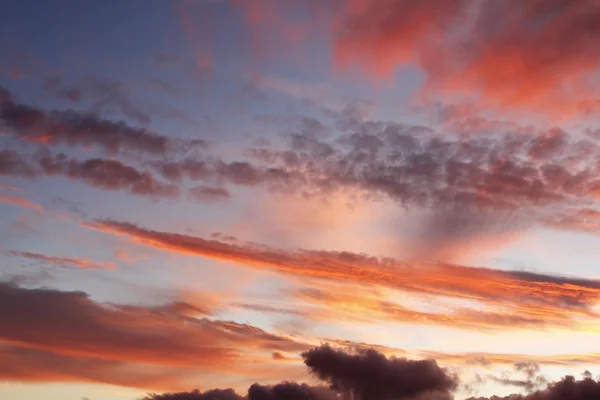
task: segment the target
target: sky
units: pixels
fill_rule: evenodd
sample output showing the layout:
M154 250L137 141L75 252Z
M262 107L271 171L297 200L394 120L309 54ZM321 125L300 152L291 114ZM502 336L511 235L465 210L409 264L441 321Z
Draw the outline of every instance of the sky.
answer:
M2 0L0 19L0 271L0 398L14 400L52 399L75 400L151 399L160 400L324 400L349 389L358 400L503 398L537 400L598 398L600 311L600 205L600 2L596 0L212 0Z

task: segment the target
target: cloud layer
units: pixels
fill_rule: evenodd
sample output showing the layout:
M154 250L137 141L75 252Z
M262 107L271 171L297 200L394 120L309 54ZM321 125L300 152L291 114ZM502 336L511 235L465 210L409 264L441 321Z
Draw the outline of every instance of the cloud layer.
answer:
M302 277L325 279L343 282L378 285L408 292L477 301L490 307L496 307L503 312L472 314L466 320L472 323L493 327L528 325L568 325L581 318L596 318L593 308L597 303L600 295L600 284L596 280L580 279L516 271L502 271L448 264L425 264L413 265L392 259L379 258L358 253L309 250L288 251L255 244L237 244L187 235L150 230L131 223L109 220L96 220L86 226L109 233L128 236L136 242L155 248L171 252L227 261L255 268L264 268ZM378 306L392 313L410 311L392 307L383 302ZM450 314L447 319L441 316L439 322L452 324L454 317ZM462 316L459 309L457 316Z

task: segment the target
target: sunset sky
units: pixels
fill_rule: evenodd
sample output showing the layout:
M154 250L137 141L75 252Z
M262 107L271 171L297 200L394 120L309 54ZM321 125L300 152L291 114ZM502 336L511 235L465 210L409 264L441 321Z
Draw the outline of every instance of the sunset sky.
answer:
M566 375L600 374L600 173L600 0L0 0L0 329L0 399L135 400L152 393L232 388L243 396L254 382L270 385L283 381L320 383L303 353L324 343L348 353L372 348L391 358L433 359L460 383L451 389L455 399L537 391Z

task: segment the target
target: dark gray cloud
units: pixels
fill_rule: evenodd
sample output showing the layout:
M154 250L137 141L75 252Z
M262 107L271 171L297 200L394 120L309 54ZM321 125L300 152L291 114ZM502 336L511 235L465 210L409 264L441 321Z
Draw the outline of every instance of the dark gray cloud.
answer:
M336 399L335 393L324 387L316 387L305 384L301 384L294 382L282 382L275 385L267 385L253 384L248 390L247 400L332 400Z
M143 398L143 400L243 400L244 398L236 393L233 389L212 389L204 392L198 390L194 390L187 392L175 392L159 394L151 394Z
M456 389L458 384L458 378L439 366L434 360L410 360L403 358L386 358L383 354L371 349L359 351L354 354L332 348L327 344L320 347L312 349L302 354L305 363L318 378L330 384L333 389L344 391L352 391L358 400L373 400L394 398L404 399L434 392L448 393Z
M576 380L573 376L566 376L559 381L548 384L546 388L526 395L518 394L513 394L503 397L499 396L483 397L472 397L466 400L594 400L600 398L600 382L595 380L588 376L580 380Z

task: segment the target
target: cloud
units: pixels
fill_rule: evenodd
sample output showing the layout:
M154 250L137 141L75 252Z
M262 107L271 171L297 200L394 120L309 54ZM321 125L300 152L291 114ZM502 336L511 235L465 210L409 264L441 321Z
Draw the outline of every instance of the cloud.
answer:
M0 366L0 377L3 381L27 383L96 383L137 388L144 390L170 390L187 388L194 372L183 368L108 360L86 357L74 357L54 352L12 345L4 342L0 342L0 358L4 361Z
M50 256L29 251L7 251L6 254L12 256L25 258L49 263L61 266L73 266L79 268L87 269L110 270L116 270L118 266L114 263L109 261L98 262L86 257L62 257Z
M110 233L129 236L136 242L162 250L226 261L253 268L264 268L302 277L327 279L344 283L373 284L417 294L430 295L474 301L498 309L498 313L480 314L480 324L502 325L502 321L521 322L527 324L538 322L550 324L568 325L580 317L597 318L593 308L600 299L600 283L595 280L573 278L517 271L504 271L442 263L414 265L397 260L349 252L323 251L298 249L294 251L279 249L257 244L237 244L187 235L150 230L134 224L112 220L96 220L84 226ZM463 316L468 319L475 318L475 314Z
M354 356L341 352L323 360L326 368L333 366L331 372L353 392L357 399L384 399L388 398L433 400L452 399L450 391L456 389L457 383L456 378L449 375L432 360L413 361L393 358L387 359L379 353L372 351L367 351ZM232 389L213 389L202 392L198 390L148 395L142 400L243 400L277 400L281 399L302 400L332 400L341 396L347 398L343 390L336 397L336 392L322 387L283 381L278 384L270 386L255 384L248 389L248 396L242 397ZM595 399L600 393L600 383L590 377L590 372L586 371L583 379L577 380L572 376L565 376L561 380L547 384L546 388L526 395L520 394L513 394L503 397L498 396L484 397L471 397L466 400L556 400L560 399L587 400ZM316 352L323 351L323 347L310 350ZM368 369L369 365L379 367L377 370ZM443 389L431 389L432 385ZM392 377L396 379L393 381L386 381Z
M5 175L9 175L27 177L31 178L35 176L35 172L28 162L21 157L16 151L9 149L5 149L0 151L0 176Z
M358 400L394 398L405 399L432 392L448 393L456 389L458 384L458 378L452 375L442 368L433 360L409 360L405 358L386 358L383 354L371 349L352 354L333 348L328 345L322 345L321 347L312 349L302 354L305 363L318 378L331 384L332 389L346 391L352 391Z
M178 392L158 394L151 394L143 398L143 400L243 400L244 398L236 393L233 389L212 389L204 392L198 390L194 390L189 392Z
M218 184L229 184L275 191L327 197L345 191L352 191L358 196L376 200L383 196L413 209L437 209L432 231L444 232L438 225L461 212L466 224L452 224L453 232L465 225L466 230L457 235L462 239L484 234L509 233L542 221L546 214L556 212L551 207L564 207L589 202L598 197L600 184L596 178L595 154L599 147L589 140L570 135L559 129L537 131L521 127L512 131L462 137L445 136L424 127L383 121L363 121L350 117L339 119L341 133L333 138L322 137L320 125L309 124L299 131L287 134L287 143L279 148L266 146L250 148L245 154L253 158L253 162L242 160L228 161L214 157L202 157L180 161L155 162L152 166L169 180L180 181L185 178ZM445 235L441 242L451 239L451 235ZM472 226L485 220L487 225ZM520 219L517 226L510 225Z
M272 355L272 359L275 360L284 361L289 360L291 359L285 356L285 355L280 352L273 352Z
M22 188L15 186L7 184L4 184L0 183L0 191L6 191L10 192L23 193L24 191Z
M0 195L0 203L4 203L16 205L25 208L35 211L39 213L43 213L44 209L42 206L23 197L18 196L4 195Z
M44 86L45 90L51 95L61 100L72 103L86 102L90 104L90 108L95 112L99 114L119 114L123 117L131 120L141 125L148 125L151 121L151 117L137 105L133 97L132 85L116 80L102 80L95 76L90 76L74 85L70 85L62 78L58 76L52 76L45 79Z
M169 152L177 149L181 141L158 134L147 129L132 126L123 121L115 121L104 119L96 114L79 112L75 110L60 110L46 111L35 106L15 103L10 98L0 104L0 126L9 133L22 140L82 147L95 146L99 147L108 154L114 154L124 152L131 152L156 156L164 156Z
M426 88L436 94L447 90L479 95L478 102L484 107L533 111L552 117L577 113L581 114L597 108L597 85L592 77L600 65L598 49L595 45L600 35L595 27L595 22L600 15L600 8L595 0L576 2L565 0L551 1L458 1L451 4L436 0L413 2L409 0L387 0L376 5L366 0L347 0L341 2L335 20L338 26L333 42L335 63L340 67L357 65L377 78L390 78L396 68L416 62L427 75Z
M334 61L341 67L357 63L368 71L384 76L392 73L397 65L411 62L419 59L425 45L431 45L448 26L461 22L469 1L461 0L451 5L442 1L434 0L427 0L416 3L405 0L386 0L378 7L366 0L346 0L341 2L339 10L337 35L334 39Z
M312 309L302 311L298 310L298 315L315 320L324 321L332 321L336 320L369 323L376 321L395 322L424 325L429 324L454 328L485 330L534 328L567 325L571 324L570 317L558 312L554 315L538 314L535 309L525 306L503 304L501 311L492 306L489 310L484 310L471 306L447 306L441 298L436 299L436 311L425 311L417 306L406 306L374 290L358 286L338 283L327 285L323 285L312 283L310 288L303 288L293 291L294 298L304 303L312 304Z
M201 305L179 302L150 307L96 303L86 293L62 291L50 289L27 289L2 282L0 286L0 302L14 306L0 310L0 317L3 323L0 329L0 340L25 348L48 351L62 356L176 367L184 367L207 371L222 371L244 361L253 354L257 356L263 351L267 360L273 351L303 351L307 346L282 336L274 335L250 325L207 319Z
M228 190L223 188L206 186L195 186L197 187L190 188L188 192L192 199L202 202L218 201L220 200L229 199L231 196Z
M189 158L179 162L171 161L158 161L151 164L153 168L157 170L165 179L175 182L181 182L185 178L195 181L205 179L211 175L212 171L209 164L207 162L200 160L193 160Z
M351 118L337 122L345 124L336 138L328 138L306 132L288 134L286 144L279 146L252 147L250 154L257 162L244 165L244 175L253 179L228 180L233 184L266 185L266 189L279 189L327 199L337 194L350 192L358 199L373 201L383 199L395 202L410 212L406 221L390 228L398 237L403 239L415 257L436 257L444 261L456 261L476 250L502 245L534 227L558 225L551 220L574 207L589 207L598 197L600 185L597 179L597 143L557 129L539 131L523 127L477 135L458 137L442 134L423 127L392 122L355 120ZM264 173L269 168L278 171L277 176L292 177L278 186L269 186Z
M299 384L295 382L282 382L275 385L269 385L253 384L248 390L247 400L332 400L336 399L335 393L327 390L325 387L316 387L305 384Z
M423 360L417 361L400 358L387 358L382 354L372 349L362 350L352 354L323 345L303 353L305 363L316 376L323 381L332 384L330 388L289 381L284 381L274 385L264 385L256 383L250 386L246 397L240 396L231 389L213 389L203 392L196 390L176 393L152 394L144 398L144 400L196 400L211 399L236 400L332 400L339 398L339 394L353 393L357 399L414 398L418 396L435 396L440 399L450 399L449 395L457 386L457 378L438 366L434 360Z
M539 390L528 395L514 394L504 397L494 396L487 398L483 397L473 398L469 398L468 400L550 400L558 399L581 400L591 400L600 397L600 382L588 377L577 381L573 376L566 376L559 381L548 384L547 389Z
M177 186L157 181L148 171L140 171L115 159L94 158L83 161L69 158L65 154L60 154L40 157L39 163L46 175L59 175L84 182L90 186L108 190L125 190L135 195L148 196L156 198L175 198L179 196L180 190Z
M547 217L545 223L547 226L562 230L571 230L596 234L600 233L600 211L592 208L584 207L579 209L569 210L562 213L558 213Z
M491 375L487 377L497 383L509 386L514 386L523 388L529 392L542 387L548 383L546 378L542 375L540 375L540 366L537 362L531 361L519 361L514 364L515 371L522 372L525 377L524 379L515 379L505 375L501 377L497 377Z
M305 83L300 84L283 78L266 76L259 79L258 82L263 87L280 92L287 95L301 100L306 103L323 111L328 115L339 116L339 115L348 114L358 117L365 117L370 113L372 106L371 102L356 99L338 92L330 86L326 84L314 84L310 85ZM325 127L321 126L319 128L324 129Z

